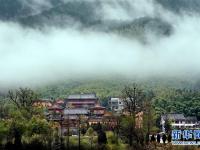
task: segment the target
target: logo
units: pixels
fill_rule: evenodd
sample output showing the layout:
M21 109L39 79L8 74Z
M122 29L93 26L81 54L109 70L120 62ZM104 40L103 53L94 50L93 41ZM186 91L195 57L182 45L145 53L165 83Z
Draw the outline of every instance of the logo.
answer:
M172 130L172 135L171 133L172 139L172 144L175 145L200 145L200 130Z

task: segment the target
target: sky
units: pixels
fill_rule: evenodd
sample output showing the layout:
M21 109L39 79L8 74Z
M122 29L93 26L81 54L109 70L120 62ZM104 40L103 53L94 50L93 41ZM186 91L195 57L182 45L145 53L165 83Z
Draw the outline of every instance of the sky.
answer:
M88 77L100 77L105 75L116 76L114 75L131 76L140 76L144 77L153 76L174 76L178 77L194 75L198 75L200 70L200 50L200 45L199 41L200 37L200 19L197 14L189 14L176 15L161 7L154 4L153 0L141 0L140 4L135 1L126 0L134 12L126 10L118 3L112 0L112 5L107 1L105 1L101 12L104 20L129 20L145 16L149 16L154 17L158 16L171 23L174 29L173 34L168 37L157 37L147 32L148 43L144 44L136 39L124 37L113 33L108 33L91 30L90 29L81 31L75 28L65 27L45 27L45 30L39 30L31 28L25 28L18 24L9 22L0 22L0 88L9 88L15 86L33 86L49 84L49 83L77 77L81 78Z

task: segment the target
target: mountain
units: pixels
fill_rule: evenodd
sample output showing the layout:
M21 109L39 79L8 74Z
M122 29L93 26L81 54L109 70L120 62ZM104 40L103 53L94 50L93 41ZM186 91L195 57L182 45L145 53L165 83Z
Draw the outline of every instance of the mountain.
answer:
M36 15L28 16L29 17L19 18L18 21L22 24L28 26L32 26L32 27L40 25L44 25L49 24L47 25L62 26L73 25L73 23L79 23L85 26L89 26L94 25L100 23L100 15L99 17L95 10L95 6L98 4L96 2L82 1L75 1L73 2L63 3L61 4L44 11Z
M198 13L199 15L200 11L200 8L199 10L200 5L200 1L198 0L156 0L157 3L161 5L165 8L172 12L180 14L181 13Z
M173 27L167 22L166 22L159 18L143 17L140 18L135 20L129 23L121 24L118 26L113 28L112 30L120 34L128 36L135 36L140 35L142 36L141 39L144 39L143 35L147 34L148 33L152 33L152 32L156 35L160 37L161 36L167 36L171 35L173 31Z
M114 32L124 36L132 36L142 38L146 36L146 33L150 32L157 36L168 36L172 34L173 29L173 25L168 22L163 18L159 16L152 16L146 15L137 16L132 9L136 9L130 5L134 2L129 0L124 1L118 0L111 0L108 2L104 0L93 0L95 1L84 0L80 1L76 0L43 0L39 1L35 0L0 0L0 20L7 21L11 21L16 22L24 26L34 28L41 28L49 26L64 27L70 27L75 26L81 29L88 29L97 30L105 32ZM181 13L199 13L200 0L154 0L154 4L155 3L170 11L175 14L179 15ZM105 8L110 9L114 9L114 11L122 11L125 13L129 14L131 19L127 20L117 20L113 18L105 20L103 15L107 15L102 13Z
M107 77L100 79L86 79L74 80L62 81L61 83L57 83L46 86L42 86L42 87L37 89L37 93L39 93L41 97L45 97L48 98L51 96L54 98L59 97L64 98L68 96L69 94L78 93L95 93L102 99L106 98L110 96L116 96L114 97L120 96L121 92L125 85L128 85L133 83L137 83L142 89L146 90L153 89L158 92L157 95L161 94L163 93L159 93L164 89L166 90L177 89L193 89L197 82L189 79L185 79L163 78L164 77L156 78L149 78L141 80L136 78L127 78L121 77L117 76L119 77Z
M17 18L25 16L26 15L24 14L29 15L32 13L32 9L30 7L26 7L20 0L0 0L0 20L5 20L3 21L11 20L15 20Z
M63 4L63 0L45 0L47 1L41 0L42 1L34 0L0 0L0 20L7 21L15 21L19 19L20 18L25 18L31 16L33 16L41 13L46 10L53 8L51 7L56 7Z

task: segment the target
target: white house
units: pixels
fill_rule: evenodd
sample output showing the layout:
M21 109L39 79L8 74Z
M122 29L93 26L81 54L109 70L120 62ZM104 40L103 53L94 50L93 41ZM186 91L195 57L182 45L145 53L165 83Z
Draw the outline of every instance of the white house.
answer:
M180 129L183 128L183 129L190 128L194 128L198 126L198 122L196 117L186 117L182 114L178 114L172 113L171 114L167 114L161 115L161 119L160 123L162 127L162 132L165 132L165 124L166 120L169 120L171 124L172 128Z
M124 108L124 103L122 99L118 98L110 98L109 102L109 106L112 111L116 113L122 113L122 111Z

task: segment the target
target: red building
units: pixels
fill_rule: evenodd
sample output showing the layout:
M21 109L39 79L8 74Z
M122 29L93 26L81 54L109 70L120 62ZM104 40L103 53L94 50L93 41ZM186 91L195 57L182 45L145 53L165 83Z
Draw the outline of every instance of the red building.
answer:
M65 103L63 99L59 99L55 100L55 103L60 105L64 105L64 103Z
M66 107L77 108L90 108L95 106L98 102L98 96L97 98L96 94L72 94L74 95L69 95L67 99L66 100Z
M91 115L99 117L102 117L105 113L106 108L101 106L98 104L94 105L96 106L90 108L89 110L90 110Z
M56 104L54 104L50 107L48 108L49 112L53 114L54 113L63 113L63 109L64 109L61 105L54 103Z

